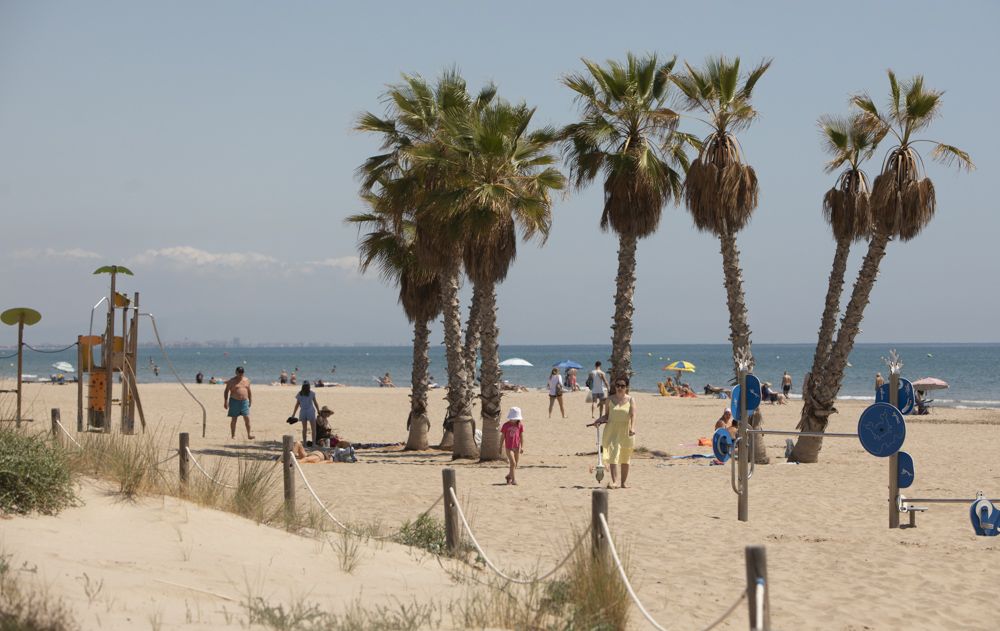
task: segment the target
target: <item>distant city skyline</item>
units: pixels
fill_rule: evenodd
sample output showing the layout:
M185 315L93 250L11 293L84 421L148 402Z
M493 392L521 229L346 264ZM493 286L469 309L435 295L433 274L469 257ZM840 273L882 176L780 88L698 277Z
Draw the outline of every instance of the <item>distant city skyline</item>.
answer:
M456 64L474 91L491 80L504 98L536 106L536 124L569 124L578 112L560 76L582 69L581 57L602 61L648 51L700 65L708 54L740 55L747 67L766 57L775 61L754 92L760 118L739 140L760 181L761 202L749 226L739 236L751 327L756 343L815 343L834 247L821 213L821 199L836 177L826 173L816 121L821 114L846 114L848 95L866 90L882 105L888 92L887 67L906 77L922 72L929 87L945 91L942 114L922 135L969 150L979 169L969 175L926 161L937 192L938 216L910 243L890 243L858 343L995 342L1000 295L989 289L1000 275L994 242L1000 227L993 196L1000 132L992 122L998 87L989 81L1000 47L995 32L1000 6L990 2L848 2L831 11L810 3L629 4L629 28L608 27L605 4L509 2L499 6L441 2L389 5L247 3L230 0L201 4L8 0L0 5L0 244L0 309L22 305L39 309L44 319L25 333L30 343L67 344L86 331L92 305L107 293L106 277L91 274L100 264L125 263L136 275L122 279L122 291L140 291L143 309L155 313L164 341L240 339L242 345L282 339L285 343L407 345L413 335L392 287L357 271L357 232L342 221L362 209L353 170L378 149L377 140L351 130L362 111L382 112L381 94L405 72L433 77ZM498 291L500 344L607 344L611 336L617 238L598 229L603 195L599 184L557 198L547 244L519 244L517 260ZM634 344L726 343L729 333L718 241L695 230L684 208L670 206L656 234L639 242ZM845 290L848 295L865 247L853 248ZM680 128L702 135L706 128L686 114ZM16 329L2 326L0 346L16 343ZM884 146L866 168L872 180L880 167ZM960 36L962 46L927 45ZM440 324L434 325L432 343L441 341ZM141 341L153 341L144 322Z

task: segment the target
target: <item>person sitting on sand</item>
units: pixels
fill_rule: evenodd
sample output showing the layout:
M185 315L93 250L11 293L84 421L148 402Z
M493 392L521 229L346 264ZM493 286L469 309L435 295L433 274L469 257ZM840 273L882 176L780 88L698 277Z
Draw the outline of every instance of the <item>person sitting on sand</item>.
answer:
M379 380L380 387L395 387L389 372L386 372L384 376Z
M330 424L330 417L334 414L333 410L326 406L322 406L319 412L319 416L316 426L316 436L318 444L325 446L336 445L340 439L332 433L332 428Z
M286 370L282 369L279 376L279 385L287 385L289 378L289 376Z
M762 400L773 404L777 403L782 405L787 403L787 398L782 394L774 392L771 388L772 384L769 382L763 382L761 389L761 396Z
M725 428L734 439L737 433L737 426L732 415L730 408L725 407L722 414L715 424L715 429Z

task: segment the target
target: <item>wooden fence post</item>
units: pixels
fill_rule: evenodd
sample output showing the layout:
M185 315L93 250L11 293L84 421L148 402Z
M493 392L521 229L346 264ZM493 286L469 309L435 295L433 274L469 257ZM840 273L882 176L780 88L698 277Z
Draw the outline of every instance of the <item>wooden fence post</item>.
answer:
M284 503L286 518L293 516L295 512L295 497L294 474L295 461L292 451L294 440L293 436L289 435L284 435L282 441L283 451L282 455L283 467L284 497Z
M60 431L59 432L60 417L61 413L59 408L51 408L51 430L53 441L58 444L62 443Z
M189 475L190 459L188 451L189 445L189 433L183 432L179 434L179 447L178 451L179 471L179 480L182 493L187 490L189 479Z
M458 551L460 539L460 533L459 520L456 503L450 491L454 490L457 497L456 473L453 468L444 468L442 471L443 493L444 517L446 544L449 553L453 554Z
M603 515L606 522L608 511L608 491L604 489L592 490L592 521L591 528L592 554L595 558L599 558L603 559L607 558L608 548L608 543L605 536L600 517Z
M746 546L745 551L746 561L747 593L749 620L749 626L752 631L770 631L771 627L770 619L769 600L770 587L767 581L766 552L764 546ZM762 587L760 596L758 596L758 584Z

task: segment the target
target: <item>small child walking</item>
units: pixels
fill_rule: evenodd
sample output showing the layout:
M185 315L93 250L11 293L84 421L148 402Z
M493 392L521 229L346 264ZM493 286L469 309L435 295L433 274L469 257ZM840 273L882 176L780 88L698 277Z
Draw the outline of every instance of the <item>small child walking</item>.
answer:
M506 477L507 485L517 485L515 474L523 447L523 434L524 432L522 423L523 419L522 412L519 407L511 407L508 413L507 421L501 428L501 433L503 437L509 465L509 472Z

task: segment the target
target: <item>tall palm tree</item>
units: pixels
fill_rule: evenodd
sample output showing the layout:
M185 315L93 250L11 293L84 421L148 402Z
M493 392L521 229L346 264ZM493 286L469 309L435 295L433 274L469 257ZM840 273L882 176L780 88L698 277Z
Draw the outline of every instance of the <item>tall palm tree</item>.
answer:
M600 175L604 178L604 206L600 222L602 230L612 229L619 237L614 317L612 327L612 378L630 377L632 373L631 346L636 275L636 253L638 240L654 233L658 227L664 206L680 197L688 164L687 147L698 145L695 137L677 132L678 114L667 107L670 90L670 77L677 57L662 63L655 54L639 57L629 53L624 63L610 59L604 66L583 58L586 72L569 74L561 81L574 92L581 111L579 121L566 126L562 132L564 152L573 184L578 188L588 185Z
M764 60L743 77L740 72L740 59L721 56L707 59L704 68L697 69L685 63L686 73L673 76L673 80L683 95L687 108L706 117L704 121L712 130L703 140L700 153L691 163L685 183L685 202L698 230L714 233L719 238L730 325L730 336L735 364L737 355L745 357L752 363L751 337L736 235L749 221L758 203L758 182L754 168L745 163L735 134L748 128L758 115L752 104L753 91L756 84L770 66L771 60ZM757 439L755 459L762 463L767 461L763 441ZM751 422L758 428L762 421L759 409Z
M454 174L443 161L426 158L442 151L445 118L459 115L470 107L480 107L490 101L495 93L493 86L487 86L474 98L468 94L465 81L455 69L444 72L434 85L416 75L404 75L402 83L390 86L383 98L387 105L388 117L367 113L358 118L356 129L381 135L383 153L370 157L359 169L363 191L369 190L386 174L399 182L390 189L393 207L412 209L417 237L415 253L419 264L437 273L441 287L441 301L448 372L448 409L442 446L447 446L453 429L458 433L472 437L472 419L465 366L463 358L459 289L461 277L461 236L445 221L441 221L430 202Z
M922 159L915 144L925 142L933 145L929 157L944 164L972 170L974 165L968 153L952 145L913 136L924 129L940 114L943 93L925 87L923 77L918 75L901 83L889 69L890 96L887 111L880 111L869 95L863 94L852 97L852 102L879 140L889 136L896 142L885 157L880 174L875 179L870 202L873 219L873 232L839 330L824 369L824 377L810 392L812 404L810 411L804 406L799 426L807 431L824 431L842 383L844 372L879 270L889 242L895 237L904 242L915 237L931 220L936 209L936 196L932 181L925 176ZM793 455L801 462L816 462L819 450L816 446L803 444L803 448Z
M825 368L831 352L839 314L846 267L852 243L871 237L872 219L870 208L870 183L860 164L871 157L877 147L877 133L860 113L847 118L824 116L819 121L825 151L832 156L825 166L826 172L830 173L846 165L837 178L835 186L828 190L823 199L823 215L831 227L836 245L812 368L803 381L804 407L810 410L802 418L810 417L817 413L811 394L825 378ZM804 437L796 445L792 458L817 459L822 439ZM814 448L815 454L805 455Z
M501 458L500 427L501 401L498 332L496 321L496 285L504 280L516 256L517 230L526 240L537 236L544 242L551 225L551 191L564 188L564 176L552 166L557 158L547 151L557 139L556 131L550 127L528 131L535 110L522 103L515 105L495 98L487 107L469 109L466 115L450 119L444 158L452 164L456 176L440 197L446 202L445 211L451 220L463 224L463 260L466 273L474 285L474 292L481 301L477 310L482 354L481 393L483 439L480 460L495 460ZM467 453L475 445L459 447L456 436L455 453Z
M366 271L374 265L383 279L398 285L400 302L408 319L414 326L413 346L411 408L407 421L408 435L405 450L424 450L428 448L428 434L430 423L427 413L427 399L429 375L429 324L441 314L441 292L439 275L426 271L418 262L415 253L416 230L411 218L403 216L387 205L383 188L363 197L370 207L370 212L349 216L345 221L370 230L360 241L361 271Z

